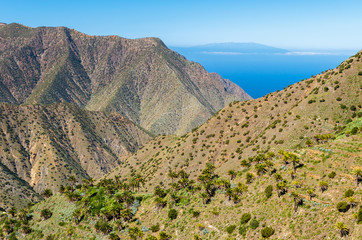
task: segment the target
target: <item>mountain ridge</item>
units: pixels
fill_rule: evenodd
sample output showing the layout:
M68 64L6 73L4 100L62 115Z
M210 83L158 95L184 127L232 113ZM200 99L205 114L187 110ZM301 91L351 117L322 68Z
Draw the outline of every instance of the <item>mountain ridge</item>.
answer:
M231 101L251 99L240 87L214 73L210 74L199 64L189 61L179 54L167 48L161 40L156 38L127 39L116 36L91 36L63 27L47 27L31 28L13 23L2 27L0 31L0 56L2 60L0 66L0 90L3 94L0 100L16 104L32 104L36 103L47 104L64 101L73 103L85 109L110 112L115 111L120 113L149 131L155 134L175 133L182 134L201 124L216 111L222 108ZM181 99L181 95L183 100L172 104L163 98ZM193 111L185 112L185 106L191 106ZM163 115L162 112L170 112L171 116Z

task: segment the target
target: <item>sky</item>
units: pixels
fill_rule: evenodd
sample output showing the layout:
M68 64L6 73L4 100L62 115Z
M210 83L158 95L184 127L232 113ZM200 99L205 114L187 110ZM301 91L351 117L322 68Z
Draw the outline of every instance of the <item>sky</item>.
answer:
M90 35L117 35L128 38L159 37L169 46L187 46L226 42L254 42L289 49L361 49L362 43L362 0L339 1L335 0L305 0L301 1L287 0L184 0L180 1L166 0L120 0L116 1L106 0L64 0L60 1L56 0L1 0L0 7L0 22L10 23L15 22L32 27L45 26L65 26Z

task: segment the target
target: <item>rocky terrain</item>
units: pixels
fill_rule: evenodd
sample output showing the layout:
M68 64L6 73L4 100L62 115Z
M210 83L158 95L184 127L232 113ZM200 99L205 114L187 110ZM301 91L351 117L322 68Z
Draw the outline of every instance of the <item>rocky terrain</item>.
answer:
M0 101L16 104L47 104L63 102L73 103L84 109L95 111L117 112L154 134L183 134L203 123L217 111L233 100L247 100L252 99L240 87L214 73L209 73L198 63L190 62L182 56L166 47L160 39L154 38L148 38L131 40L115 36L89 36L64 27L46 27L32 28L13 23L0 27Z

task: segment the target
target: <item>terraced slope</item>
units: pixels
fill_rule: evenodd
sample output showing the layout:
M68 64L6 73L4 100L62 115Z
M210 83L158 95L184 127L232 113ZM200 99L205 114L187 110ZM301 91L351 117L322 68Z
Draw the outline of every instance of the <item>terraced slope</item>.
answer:
M214 73L209 73L200 65L194 62L190 62L182 56L166 47L160 39L148 38L131 40L115 36L89 36L67 28L61 27L53 28L47 27L31 28L17 24L8 24L0 28L0 101L16 104L47 104L63 102L70 102L86 109L96 111L117 112L155 134L173 133L182 134L203 123L217 111L232 101L237 100L241 101L251 99L240 87Z

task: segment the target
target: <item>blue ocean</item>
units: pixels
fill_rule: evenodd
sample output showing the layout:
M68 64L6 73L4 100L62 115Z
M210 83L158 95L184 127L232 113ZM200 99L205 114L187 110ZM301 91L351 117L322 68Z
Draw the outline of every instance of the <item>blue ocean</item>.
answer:
M342 62L357 52L351 51L347 51L340 53L337 51L331 53L319 52L291 52L287 54L247 54L199 53L177 50L188 59L199 63L204 66L207 71L211 72L215 72L237 84L242 88L250 95L254 98L258 98L276 90L280 90L289 85L310 77L326 70L335 68Z

